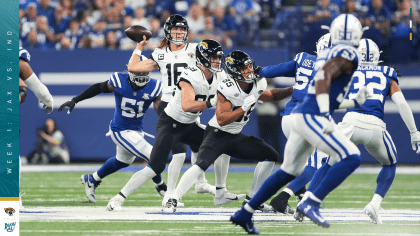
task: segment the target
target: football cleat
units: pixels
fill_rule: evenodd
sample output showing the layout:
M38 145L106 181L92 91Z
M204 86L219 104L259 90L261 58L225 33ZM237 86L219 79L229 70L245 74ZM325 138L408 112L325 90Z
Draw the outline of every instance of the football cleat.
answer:
M320 214L319 209L321 204L317 202L309 197L298 205L296 211L301 213L309 218L316 224L325 228L329 228L330 227L330 223L323 218Z
M162 184L155 184L155 187L157 191L160 196L164 197L167 190L167 186L165 182L162 182Z
M176 212L177 204L177 200L173 198L170 198L162 209L162 212L169 213L174 213Z
M167 198L166 195L164 197L162 203L162 207L163 209L166 205L166 204L170 198L172 196L168 194ZM185 204L179 201L177 203L177 208L184 208L185 206Z
M382 220L380 219L379 210L380 209L376 209L370 202L369 204L365 206L363 210L365 214L367 214L370 218L371 219L370 222L374 224L383 224Z
M230 193L228 190L224 189L223 196L219 198L214 197L214 202L215 206L220 206L226 204L227 204L238 201L246 197L246 194L240 194L238 195Z
M196 183L195 187L196 193L202 194L205 193L209 193L213 195L214 197L216 194L216 187L211 185L206 182L208 181L203 181L205 182L197 183Z
M258 235L259 234L259 230L254 227L252 220L252 216L253 214L249 212L244 209L244 206L242 206L240 210L236 212L233 216L230 217L230 221L234 224L236 225L240 225L248 234L254 234Z
M123 210L122 205L125 200L126 199L119 194L118 194L111 199L110 200L107 205L107 210L110 211L117 211L115 212L121 211Z
M270 205L275 212L278 213L286 214L286 215L295 213L295 211L288 203L288 198L284 197L280 194L279 195L275 197L271 200Z
M87 198L88 198L90 202L94 203L96 202L95 193L95 189L100 185L101 181L95 181L92 175L90 174L86 174L81 176L81 181L83 185L84 183Z
M274 212L274 210L271 206L264 203L260 205L257 210L264 212ZM251 199L247 194L246 197L242 204L242 206L243 206L248 203Z

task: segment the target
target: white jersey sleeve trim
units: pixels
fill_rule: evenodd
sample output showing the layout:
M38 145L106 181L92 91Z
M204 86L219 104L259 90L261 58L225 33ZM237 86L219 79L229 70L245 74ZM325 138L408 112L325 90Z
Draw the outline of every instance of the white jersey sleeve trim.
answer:
M300 55L297 63L300 64L302 57L303 57L303 53L300 53Z
M117 87L116 83L114 79L114 74L112 74L110 78L111 83L110 83L113 87Z
M114 73L115 79L117 82L118 87L121 88L122 88L121 83L119 79L118 73L116 72Z
M388 68L388 66L384 66L384 72L383 70L384 74L387 74Z
M394 70L391 66L390 68L390 72L388 74L389 77L392 77Z
M159 81L158 80L153 91L151 95L153 98L155 96L156 92L160 86L161 82Z

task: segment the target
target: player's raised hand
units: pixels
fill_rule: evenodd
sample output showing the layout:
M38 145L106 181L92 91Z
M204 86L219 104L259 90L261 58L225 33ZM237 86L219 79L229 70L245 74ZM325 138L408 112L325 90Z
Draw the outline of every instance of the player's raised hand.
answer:
M61 105L58 110L59 112L63 110L67 107L69 107L69 109L67 113L68 114L70 114L74 107L75 107L76 103L76 101L75 103L73 99L71 100L66 102Z
M144 46L145 45L146 45L150 39L151 38L147 39L145 34L144 36L143 34L143 40L138 43L138 46L140 44L143 48Z
M411 135L411 139L412 149L418 154L420 154L420 132L418 131L415 132L410 134ZM416 146L417 144L417 147ZM417 152L416 150L417 149Z
M246 113L255 102L256 104L256 100L257 100L254 95L251 95L247 97L247 99L246 97L242 106L242 108Z
M53 97L51 96L50 100L49 100L46 102L39 101L43 104L43 108L45 109L46 114L50 114L53 110Z

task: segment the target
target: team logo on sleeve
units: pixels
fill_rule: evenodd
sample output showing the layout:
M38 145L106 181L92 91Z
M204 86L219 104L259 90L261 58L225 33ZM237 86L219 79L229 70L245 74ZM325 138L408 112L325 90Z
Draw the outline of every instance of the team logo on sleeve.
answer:
M188 53L188 56L192 58L194 57L194 53Z
M158 56L158 60L164 60L164 54L159 54Z
M10 216L13 216L14 212L15 214L15 209L13 208L4 208L5 212L6 213Z
M150 94L146 93L144 93L142 97L144 100L149 100L150 98Z

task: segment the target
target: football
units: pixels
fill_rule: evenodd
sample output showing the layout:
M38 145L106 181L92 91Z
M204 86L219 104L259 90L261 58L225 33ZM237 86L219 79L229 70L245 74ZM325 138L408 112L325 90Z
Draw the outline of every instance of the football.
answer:
M126 36L132 40L137 42L141 42L143 39L143 35L145 35L147 40L151 38L152 34L151 31L144 27L139 25L135 25L126 29L125 32Z

